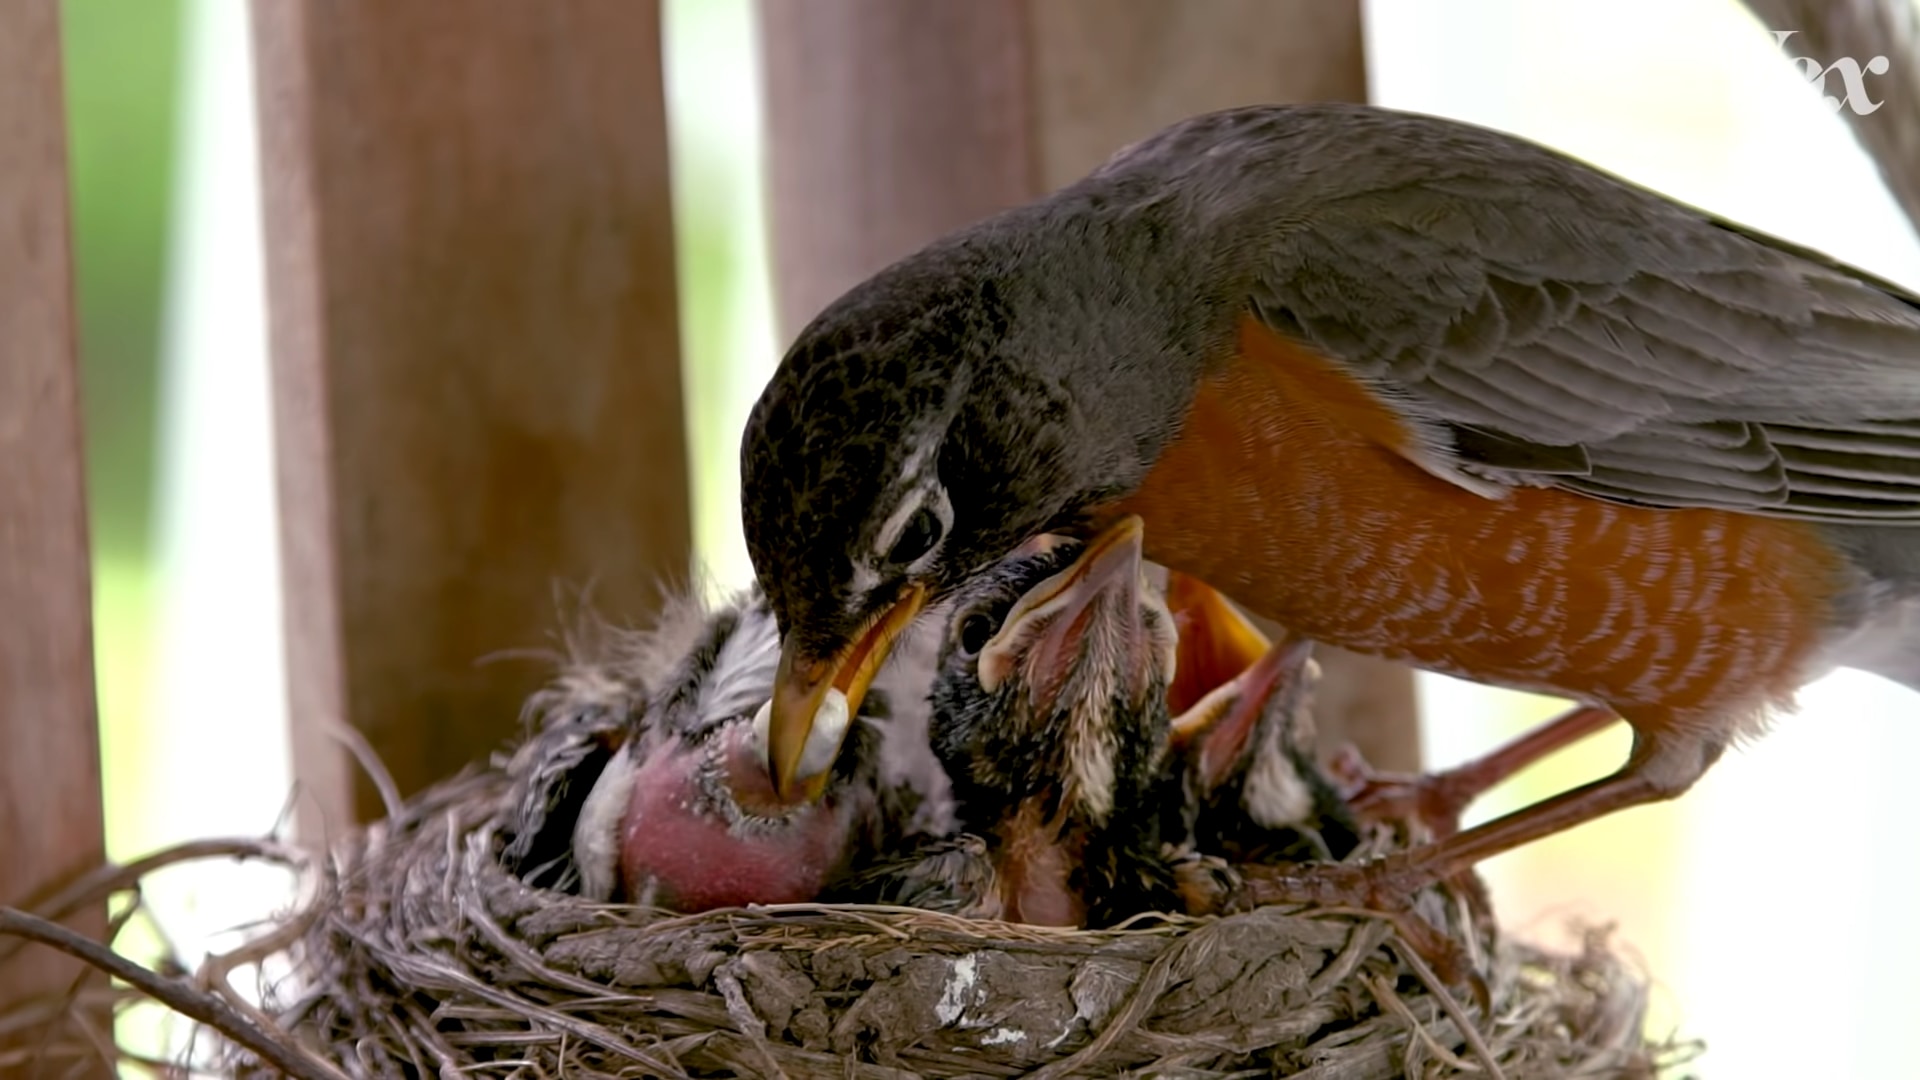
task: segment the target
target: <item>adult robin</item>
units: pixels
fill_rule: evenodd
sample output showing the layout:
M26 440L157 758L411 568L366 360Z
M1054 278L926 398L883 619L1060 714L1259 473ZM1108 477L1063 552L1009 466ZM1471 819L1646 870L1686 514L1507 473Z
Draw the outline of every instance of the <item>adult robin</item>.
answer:
M1383 903L1494 854L1628 806L1676 796L1806 682L1844 664L1920 687L1920 297L1833 259L1691 208L1520 138L1461 123L1358 105L1246 107L1192 118L1132 146L1077 184L944 237L853 288L803 329L754 408L741 445L747 546L784 634L769 734L778 787L788 789L822 702L853 704L911 616L1037 532L1093 530L1128 513L1145 519L1148 558L1197 577L1297 635L1493 684L1553 693L1623 716L1636 735L1627 763L1611 776L1360 870L1333 865L1298 882L1301 898Z
M653 634L630 638L608 659L577 666L533 706L550 715L547 730L573 733L548 756L545 782L531 785L506 860L533 883L568 889L593 899L648 904L689 912L746 904L813 901L849 865L908 841L922 793L883 770L884 723L888 694L869 694L859 711L818 725L798 774L807 799L781 799L772 790L765 710L779 656L772 612L756 590L709 609L691 599L672 606ZM558 860L539 839L564 828L570 842Z

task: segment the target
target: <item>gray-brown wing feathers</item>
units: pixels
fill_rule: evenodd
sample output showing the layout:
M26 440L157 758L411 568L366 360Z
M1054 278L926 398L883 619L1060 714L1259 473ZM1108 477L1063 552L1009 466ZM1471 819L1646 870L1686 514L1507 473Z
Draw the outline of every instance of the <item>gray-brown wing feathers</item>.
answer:
M1436 436L1452 468L1515 482L1548 483L1599 496L1662 506L1717 506L1819 520L1920 523L1920 299L1820 255L1716 219L1542 152L1529 151L1514 169L1451 159L1429 181L1403 175L1391 183L1318 199L1310 213L1290 213L1269 238L1252 300L1264 320L1341 360Z

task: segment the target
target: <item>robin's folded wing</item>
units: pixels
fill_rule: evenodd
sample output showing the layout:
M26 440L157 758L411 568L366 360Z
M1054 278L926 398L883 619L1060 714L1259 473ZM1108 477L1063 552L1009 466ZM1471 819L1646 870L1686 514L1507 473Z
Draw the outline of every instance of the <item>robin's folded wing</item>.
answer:
M1262 322L1340 362L1394 405L1427 437L1428 467L1475 487L1474 478L1556 486L1600 497L1661 507L1721 507L1810 520L1920 524L1920 297L1820 255L1674 203L1564 160L1530 156L1514 171L1493 160L1326 200L1276 230L1252 299Z

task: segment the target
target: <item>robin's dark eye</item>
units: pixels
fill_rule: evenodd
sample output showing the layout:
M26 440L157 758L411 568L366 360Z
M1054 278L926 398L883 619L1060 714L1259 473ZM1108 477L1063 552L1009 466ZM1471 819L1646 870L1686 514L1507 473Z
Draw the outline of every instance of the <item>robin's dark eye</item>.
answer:
M943 527L938 517L930 508L922 507L911 516L888 556L889 561L896 565L910 564L920 558L933 548L940 538Z
M958 645L962 655L970 657L976 655L984 649L995 633L996 627L993 619L983 613L976 612L967 616L961 623L959 628Z

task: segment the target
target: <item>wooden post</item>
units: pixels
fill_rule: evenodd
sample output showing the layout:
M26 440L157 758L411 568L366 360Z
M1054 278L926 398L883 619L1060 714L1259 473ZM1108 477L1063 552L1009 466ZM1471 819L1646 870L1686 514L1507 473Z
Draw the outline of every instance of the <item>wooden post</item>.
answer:
M380 811L328 728L343 719L365 735L406 794L483 757L517 732L520 703L551 666L524 660L480 663L503 650L558 646L564 587L592 585L593 608L624 622L640 617L662 575L684 580L691 559L658 11L653 0L266 0L253 6L260 97L268 283L296 777L333 828Z
M1085 174L1123 146L1185 116L1244 103L1366 99L1361 20L1358 0L1221 0L1181 5L1152 0L812 0L762 0L776 289L783 335L792 336L814 313L861 279L954 227L1045 193ZM1418 768L1420 754L1412 672L1396 665L1323 648L1325 675L1318 718L1327 748L1351 739L1378 768Z
M761 2L775 302L781 337L790 339L819 309L872 273L951 229L1033 198L1040 190L1028 105L1029 42L1023 0L810 0Z
M0 851L0 904L23 905L104 861L104 847L90 606L90 552L85 500L58 5L54 0L17 0L0 7ZM32 998L58 999L82 972L77 963L31 947L0 966L0 1014ZM97 938L105 932L105 910L89 910L72 921L74 928ZM25 1075L28 1069L0 1066L0 1075ZM0 1036L0 1063L10 1040Z

